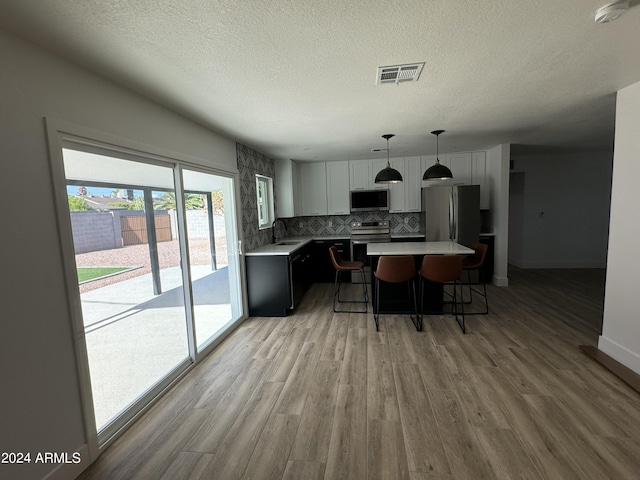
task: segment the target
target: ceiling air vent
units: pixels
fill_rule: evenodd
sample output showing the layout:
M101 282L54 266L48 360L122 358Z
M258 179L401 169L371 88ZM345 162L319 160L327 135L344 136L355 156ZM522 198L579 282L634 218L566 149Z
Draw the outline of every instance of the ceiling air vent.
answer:
M376 85L391 83L396 84L406 82L413 82L417 81L424 66L424 62L420 63L378 67Z

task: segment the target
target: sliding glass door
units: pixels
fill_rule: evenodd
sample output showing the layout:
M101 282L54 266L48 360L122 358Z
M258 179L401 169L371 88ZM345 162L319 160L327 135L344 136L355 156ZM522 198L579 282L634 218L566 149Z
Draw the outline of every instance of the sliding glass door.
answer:
M87 146L79 148L63 148L63 159L80 300L95 422L99 439L106 440L193 362L197 356L234 322L242 316L242 311L233 178L182 168L178 163L162 162Z
M185 169L181 172L183 176L185 213L194 323L197 348L199 352L210 343L232 322L238 319L242 314L239 269L239 259L236 253L237 237L233 185L231 178Z

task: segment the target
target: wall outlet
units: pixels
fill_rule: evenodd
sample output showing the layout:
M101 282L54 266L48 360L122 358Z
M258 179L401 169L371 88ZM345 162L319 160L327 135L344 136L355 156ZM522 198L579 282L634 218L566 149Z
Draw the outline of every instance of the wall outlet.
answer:
M409 217L405 217L404 219L404 223L407 224L409 223Z
M304 222L301 221L299 224L299 228L304 228L305 225Z
M332 220L329 220L327 224L328 227L332 227L333 225L333 224Z

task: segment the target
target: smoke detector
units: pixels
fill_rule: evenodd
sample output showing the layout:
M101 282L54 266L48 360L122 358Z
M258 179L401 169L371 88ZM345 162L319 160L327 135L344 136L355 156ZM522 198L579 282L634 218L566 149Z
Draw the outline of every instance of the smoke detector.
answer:
M620 0L606 5L600 8L596 11L595 18L595 23L607 23L611 22L615 20L626 12L629 8L629 0Z

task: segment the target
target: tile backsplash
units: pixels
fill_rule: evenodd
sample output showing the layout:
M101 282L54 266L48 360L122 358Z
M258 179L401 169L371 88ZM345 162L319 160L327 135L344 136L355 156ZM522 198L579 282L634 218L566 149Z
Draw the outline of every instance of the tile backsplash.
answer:
M287 228L285 232L281 224L277 225L277 234L279 238L294 236L300 236L337 235L349 237L351 233L351 223L355 221L389 221L390 229L392 234L413 233L420 233L420 213L359 212L349 215L319 216L283 218ZM242 212L242 226L245 250L249 251L272 242L272 232L270 228L260 230L258 226L255 175L259 174L275 178L275 164L274 160L261 153L238 143L236 147L238 169L240 178L240 205Z
M284 220L287 225L287 232L282 232L279 226L278 237L293 236L341 235L350 236L351 232L351 223L355 221L389 221L390 229L392 234L413 233L419 233L420 229L420 212L412 213L364 212L360 212L349 215L323 216L297 217L285 219Z
M275 164L274 160L259 152L240 144L236 144L237 162L240 179L240 203L242 215L242 225L245 250L249 251L271 242L271 229L258 229L258 221L256 187L255 175L258 174L274 178L275 176Z

